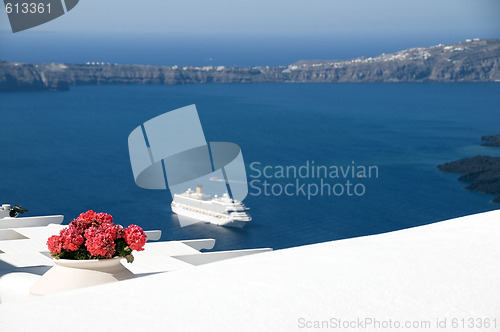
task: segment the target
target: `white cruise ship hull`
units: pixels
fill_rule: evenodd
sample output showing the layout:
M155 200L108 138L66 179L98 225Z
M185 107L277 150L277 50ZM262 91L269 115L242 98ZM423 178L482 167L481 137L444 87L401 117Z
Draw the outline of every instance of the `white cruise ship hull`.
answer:
M222 214L214 213L210 211L204 212L199 212L192 209L188 207L183 207L181 204L173 203L171 207L173 212L180 216L184 216L193 219L222 226L231 227L242 228L252 219L247 216L246 218L242 219L235 218L228 214Z

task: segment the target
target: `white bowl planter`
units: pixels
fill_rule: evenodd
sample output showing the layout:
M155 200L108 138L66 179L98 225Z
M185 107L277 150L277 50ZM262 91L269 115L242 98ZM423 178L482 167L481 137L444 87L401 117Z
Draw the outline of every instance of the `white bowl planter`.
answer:
M122 257L115 257L110 259L90 260L79 260L53 259L55 265L48 271L34 284L30 290L31 295L39 296L52 294L71 290L86 287L123 280L134 278L134 274L124 267L121 263Z

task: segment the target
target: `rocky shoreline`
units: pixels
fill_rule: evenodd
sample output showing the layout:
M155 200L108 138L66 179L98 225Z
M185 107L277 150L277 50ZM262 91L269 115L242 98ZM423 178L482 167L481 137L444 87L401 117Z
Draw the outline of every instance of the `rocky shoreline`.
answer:
M459 181L471 183L465 187L466 189L497 196L497 197L492 200L493 203L500 203L500 157L482 156L474 156L476 157L466 158L456 161L445 163L437 166L440 171L452 173L461 174L463 175L458 178ZM482 145L492 146L499 146L491 144L496 144L498 138L500 138L500 134L496 136L489 136L483 137L482 140L488 142ZM493 137L495 139L489 139Z
M288 66L266 67L235 67L213 66L197 67L133 65L126 65L89 62L85 64L34 64L0 61L0 92L39 90L68 90L71 86L82 85L115 84L195 84L218 83L316 83L351 82L355 83L368 82L500 82L500 39L475 39L455 44L413 48L394 53L367 58L363 57L347 60L328 60L300 61Z

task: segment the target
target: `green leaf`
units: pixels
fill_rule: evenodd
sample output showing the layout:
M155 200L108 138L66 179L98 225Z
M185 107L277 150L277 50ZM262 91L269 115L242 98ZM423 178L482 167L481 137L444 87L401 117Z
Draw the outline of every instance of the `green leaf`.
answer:
M125 257L127 261L127 263L132 263L134 260L134 256L131 254L127 255Z

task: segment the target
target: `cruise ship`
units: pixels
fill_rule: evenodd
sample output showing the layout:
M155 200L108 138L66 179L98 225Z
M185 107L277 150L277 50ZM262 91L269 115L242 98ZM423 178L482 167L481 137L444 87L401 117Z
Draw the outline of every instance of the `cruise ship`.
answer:
M213 197L202 192L201 186L198 186L195 192L190 189L181 194L174 194L173 200L171 204L172 211L178 215L187 217L205 222L223 226L241 228L252 219L247 212L249 209L240 201L232 199L226 192L220 197L216 195Z

